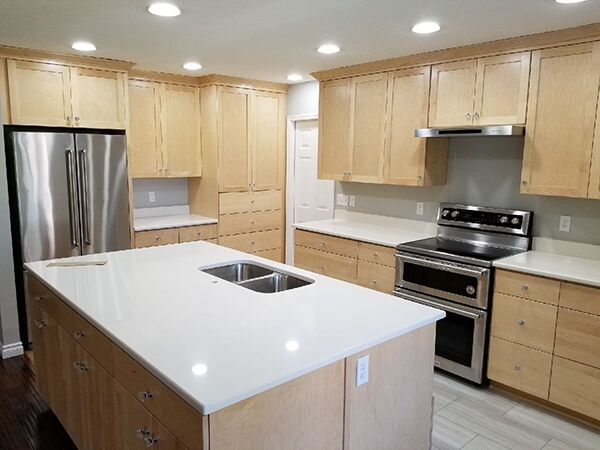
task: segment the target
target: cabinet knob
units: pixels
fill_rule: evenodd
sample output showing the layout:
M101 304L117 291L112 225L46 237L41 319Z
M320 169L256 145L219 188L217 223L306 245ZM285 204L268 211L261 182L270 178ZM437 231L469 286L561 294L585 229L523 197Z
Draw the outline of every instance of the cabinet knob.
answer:
M251 241L251 245L255 245L255 241Z
M528 285L525 284L521 286L521 290L526 291L528 290Z
M377 284L377 280L372 280L371 283L372 285L376 285Z
M36 322L35 322L37 327L41 329L42 328L46 327L48 325L42 320L36 320Z
M518 321L518 325L522 326L525 325L525 320L522 319Z
M169 169L167 168L163 170L166 172L169 172Z
M419 180L423 179L423 176L421 175L417 175L417 179L419 179Z
M82 362L79 368L79 373L82 374L89 370L85 363Z
M475 112L473 116L474 119L477 120L480 118L479 113L477 112Z
M253 225L255 224L255 220L251 220L250 224Z
M522 186L524 186L528 185L528 182L526 180L522 180L521 183Z
M198 231L197 234L198 236L202 236L203 233L200 231Z
M39 296L34 296L33 298L36 303L38 303L45 298L44 297L43 295L37 295Z
M255 202L255 200L251 200L251 204L254 204Z
M319 270L322 271L324 271L324 267L323 266L319 266Z
M373 257L378 257L378 253L376 252L374 252L373 255Z
M86 334L81 331L77 331L73 333L73 336L75 340L78 340L84 336Z
M74 119L77 123L80 119L80 117L79 116L75 116Z
M69 114L66 118L67 121L70 122L71 122L72 119L70 115Z
M140 439L144 439L144 437L150 434L150 430L149 429L145 427L142 427L137 430L136 431L136 436Z
M137 396L140 401L143 402L152 398L153 396L152 392L149 390L145 391L143 391L138 393Z
M158 441L158 438L155 436L147 436L143 438L146 447L150 447L153 446L154 443Z
M321 247L322 246L325 246L325 242L321 241L323 242L320 242Z
M521 368L520 365L515 365L514 370L515 371L520 371Z
M465 118L468 120L472 119L471 118L471 114L472 113L468 112L465 114Z
M160 173L164 172L164 169L160 168L158 170L159 174Z
M155 239L156 241L160 241L161 240L161 236L156 236Z

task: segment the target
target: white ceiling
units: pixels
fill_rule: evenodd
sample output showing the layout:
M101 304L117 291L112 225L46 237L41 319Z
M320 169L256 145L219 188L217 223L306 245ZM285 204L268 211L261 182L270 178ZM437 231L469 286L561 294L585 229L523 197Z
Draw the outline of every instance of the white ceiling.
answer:
M169 19L152 16L146 12L147 0L0 0L0 44L68 53L74 53L70 46L74 40L89 40L99 48L93 55L136 62L139 68L174 73L190 73L181 68L183 61L194 60L200 62L205 68L193 74L215 73L282 82L287 74L297 72L307 77L310 72L467 44L600 22L600 0L589 0L581 4L561 5L552 0L169 0L179 6L183 12L181 16ZM432 35L415 35L410 30L414 23L426 19L439 21L443 30ZM323 42L335 42L343 49L338 55L319 55L315 50Z

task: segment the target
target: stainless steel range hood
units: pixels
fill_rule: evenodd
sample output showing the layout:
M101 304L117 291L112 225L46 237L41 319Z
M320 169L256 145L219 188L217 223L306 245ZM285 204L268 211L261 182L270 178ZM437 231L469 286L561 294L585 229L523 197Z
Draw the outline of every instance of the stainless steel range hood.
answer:
M415 137L434 138L461 137L480 136L523 136L525 132L524 126L508 125L502 126L485 126L463 127L435 128L424 128L415 130Z

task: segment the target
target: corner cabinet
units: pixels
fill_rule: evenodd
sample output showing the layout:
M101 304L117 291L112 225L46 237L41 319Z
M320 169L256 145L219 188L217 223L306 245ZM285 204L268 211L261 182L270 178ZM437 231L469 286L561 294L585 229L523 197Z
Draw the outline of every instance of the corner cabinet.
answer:
M600 155L598 155L600 135L594 136L600 81L600 42L595 42L537 51L533 52L530 90L521 187L522 193L568 197L600 197ZM591 170L592 150L596 150Z
M132 178L183 177L197 177L202 176L200 124L200 95L197 87L139 80L129 80L130 121L128 145Z
M126 124L126 74L122 72L75 67L64 65L8 59L7 65L8 84L11 124L20 125L60 126L74 127L124 129Z

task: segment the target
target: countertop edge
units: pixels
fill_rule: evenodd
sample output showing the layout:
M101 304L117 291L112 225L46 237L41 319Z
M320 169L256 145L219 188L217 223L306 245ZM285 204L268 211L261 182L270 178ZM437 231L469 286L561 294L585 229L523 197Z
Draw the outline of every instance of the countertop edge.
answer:
M292 224L293 228L308 231L324 234L332 236L355 240L368 243L394 248L400 243L398 242L391 244L388 242L379 241L374 239L365 238L361 236L354 235L347 233L333 232L329 230L324 230L314 226L306 226L300 223L301 224Z
M500 269L510 270L522 273L540 276L548 278L552 278L558 280L572 282L589 286L600 287L600 280L592 280L588 278L575 276L562 273L529 267L527 267L508 262L508 263L500 261L494 261L493 266Z
M170 224L163 224L141 225L136 226L134 218L134 231L138 232L141 231L149 231L163 229L185 227L189 226L217 224L219 220L210 218L211 219L193 219L182 221L175 221Z

